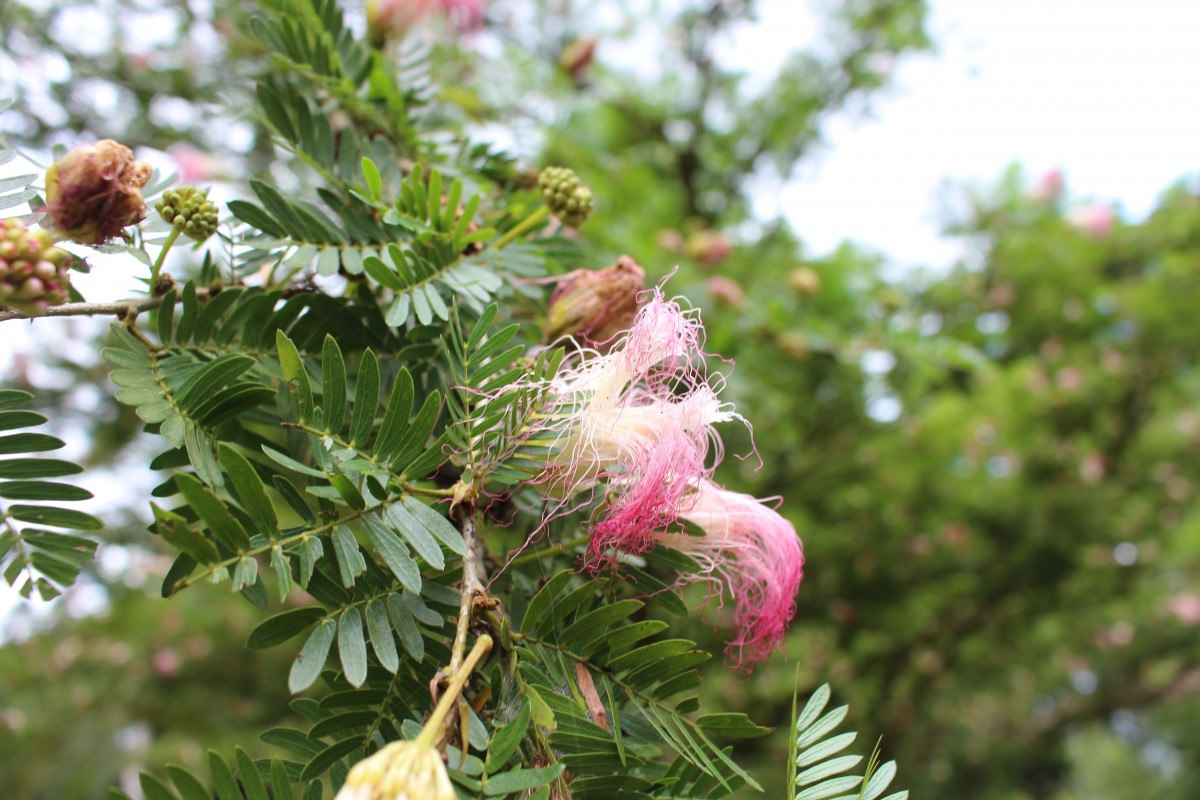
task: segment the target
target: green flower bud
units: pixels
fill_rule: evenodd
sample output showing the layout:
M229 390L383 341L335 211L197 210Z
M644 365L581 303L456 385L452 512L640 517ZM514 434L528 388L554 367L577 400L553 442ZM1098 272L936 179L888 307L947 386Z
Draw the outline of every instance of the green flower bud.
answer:
M207 191L201 191L193 187L186 186L166 191L155 208L164 220L196 242L203 242L216 232L218 224L218 210L216 205L207 198Z
M593 211L593 201L591 191L572 170L564 167L553 166L542 169L538 182L544 200L552 212L567 226L577 228L584 223Z

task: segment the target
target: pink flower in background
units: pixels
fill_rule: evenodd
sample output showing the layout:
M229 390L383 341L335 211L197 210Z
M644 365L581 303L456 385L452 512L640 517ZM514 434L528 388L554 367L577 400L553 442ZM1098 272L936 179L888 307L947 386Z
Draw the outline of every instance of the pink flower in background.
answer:
M1064 177L1062 171L1058 169L1051 169L1044 174L1034 185L1029 192L1030 198L1042 202L1053 202L1061 195L1064 185Z
M385 38L390 35L401 36L431 13L441 10L461 32L472 32L481 29L485 20L486 0L368 0L366 8L368 27L375 36Z
M1190 626L1200 625L1200 595L1193 592L1182 592L1171 596L1166 601L1165 605L1167 612L1174 616L1184 624Z
M208 182L218 177L223 170L220 161L211 154L196 149L186 144L177 144L168 147L167 152L175 162L179 176L179 184L186 185Z
M727 654L736 657L739 663L760 661L770 655L782 639L796 610L795 597L802 579L804 561L801 542L792 524L775 511L751 496L727 490L705 479L695 483L693 504L682 516L706 532L703 537L671 532L662 538L662 543L690 555L703 565L707 573L726 585L735 603L734 620L737 636L727 646Z
M1115 213L1111 206L1093 203L1089 203L1075 208L1067 216L1068 223L1073 227L1096 238L1101 238L1108 235L1111 231L1115 222Z

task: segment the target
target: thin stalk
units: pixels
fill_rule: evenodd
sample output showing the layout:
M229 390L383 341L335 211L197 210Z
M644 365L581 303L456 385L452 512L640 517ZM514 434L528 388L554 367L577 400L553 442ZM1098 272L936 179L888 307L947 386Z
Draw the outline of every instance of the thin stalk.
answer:
M485 654L491 649L493 641L490 635L484 634L477 639L470 653L453 673L445 692L441 697L431 716L415 741L416 746L430 747L437 741L452 709L456 705L467 678Z
M488 249L498 249L504 247L516 238L529 230L535 225L550 215L549 206L543 205L499 238L488 245Z
M161 250L151 269L150 283L152 290L157 283L159 275L167 254L181 233L181 229L177 227L173 227L167 238L164 242Z

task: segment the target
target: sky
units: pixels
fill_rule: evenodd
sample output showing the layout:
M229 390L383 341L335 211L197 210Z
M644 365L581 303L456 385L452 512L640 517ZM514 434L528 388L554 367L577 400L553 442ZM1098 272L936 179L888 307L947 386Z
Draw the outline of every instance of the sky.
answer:
M1069 0L935 0L929 28L939 51L900 62L893 87L875 102L870 115L836 120L828 131L829 145L789 184L758 199L763 215L786 214L814 253L826 252L848 239L881 251L902 267L948 265L958 256L959 243L939 237L938 210L948 184L993 184L1009 164L1022 163L1031 182L1050 169L1062 169L1072 198L1115 203L1131 220L1145 216L1160 192L1182 177L1196 175L1200 125L1200 105L1195 100L1200 53L1193 36L1200 27L1200 5L1182 0L1144 0L1140 3ZM751 71L777 68L791 48L811 43L818 34L812 18L797 0L765 0L761 24L741 29L723 45L725 56ZM0 323L0 384L28 324ZM91 300L112 300L112 289L84 276L80 288ZM113 492L112 476L99 475L92 489L102 498ZM15 601L0 583L0 621ZM44 320L38 326L59 325L63 343L71 341L65 320ZM601 58L621 57L619 47L604 47ZM0 168L0 177L25 170L11 164ZM84 598L81 609L95 608Z
M1200 168L1200 105L1196 102L1200 60L1194 33L1200 29L1200 5L1178 0L1148 0L1138 3L1073 0L935 0L929 27L938 52L902 60L894 75L895 86L875 102L870 116L838 119L828 131L829 145L783 192L760 198L762 212L783 211L815 253L825 252L848 239L873 247L901 265L945 265L958 255L958 244L939 236L938 211L947 185L994 183L1009 164L1021 163L1031 183L1050 169L1062 169L1072 198L1112 202L1133 220L1146 216L1161 191ZM740 36L732 52L743 54L748 66L779 60L795 37L812 37L811 23L796 13L794 0L767 0L763 25Z

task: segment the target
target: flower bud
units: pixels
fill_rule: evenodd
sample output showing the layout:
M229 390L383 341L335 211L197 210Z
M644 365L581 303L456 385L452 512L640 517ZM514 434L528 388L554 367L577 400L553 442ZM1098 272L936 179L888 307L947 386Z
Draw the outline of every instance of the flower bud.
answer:
M412 741L399 741L390 743L371 756L357 763L350 771L335 800L457 800L457 796L450 781L442 758L434 748Z
M577 86L581 86L585 81L587 71L594 59L597 43L596 39L592 38L575 39L561 51L558 61L559 67L568 73Z
M141 190L149 181L152 171L148 164L136 161L130 149L112 140L102 140L95 144L75 148L47 170L46 177L47 216L49 224L66 238L81 244L99 244L118 237L124 228L142 222L146 212Z
M69 276L67 271L73 257L64 250L50 245L50 236L44 231L30 231L14 219L0 220L0 305L30 316L43 315L48 307L65 303L69 296Z
M538 182L545 202L552 212L568 227L577 228L583 224L593 211L593 203L591 191L572 170L564 167L554 166L542 169Z
M686 252L688 256L695 259L705 266L715 266L725 260L732 251L733 244L730 238L725 234L717 231L705 230L694 233L688 240L686 246Z
M215 204L207 199L207 193L190 186L165 191L156 209L164 220L196 242L203 242L216 232L218 222L218 210Z
M810 267L799 266L793 269L790 273L788 279L789 284L793 291L802 296L813 296L819 293L821 288L821 278L819 273Z
M591 343L599 343L598 349L604 353L617 335L631 326L638 312L638 297L644 286L645 272L630 256L622 255L614 265L600 270L576 270L562 277L551 297L543 329L550 342L565 336L574 336Z
M1067 216L1068 223L1076 229L1096 238L1102 238L1108 235L1112 230L1116 217L1113 207L1094 203L1090 203L1073 209Z

